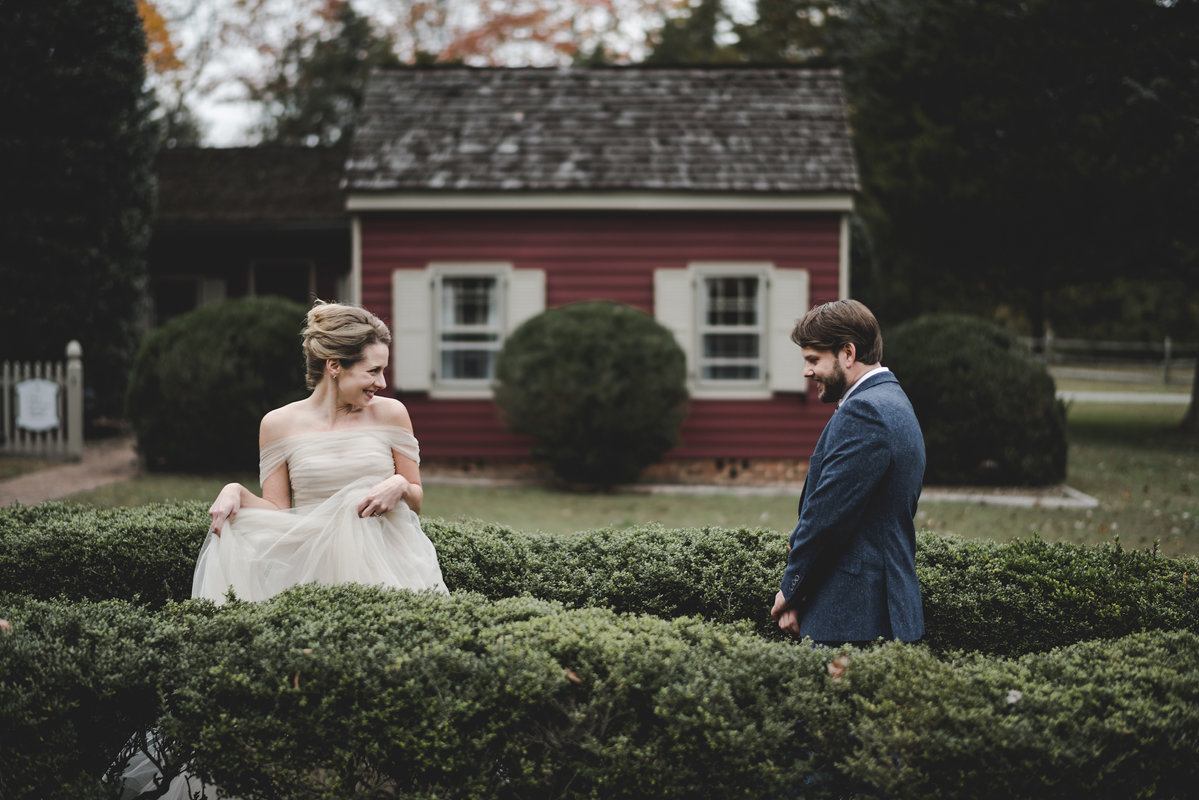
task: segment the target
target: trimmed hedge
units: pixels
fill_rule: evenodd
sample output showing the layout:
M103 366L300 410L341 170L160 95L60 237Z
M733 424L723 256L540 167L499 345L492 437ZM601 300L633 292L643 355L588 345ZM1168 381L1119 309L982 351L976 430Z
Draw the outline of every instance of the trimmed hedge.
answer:
M558 477L572 484L605 487L631 482L646 466L657 462L677 443L679 430L687 413L688 399L685 356L672 333L651 315L622 303L594 300L555 307L529 318L506 337L496 363L494 397L508 429L533 438L532 456L547 460Z
M307 310L304 305L279 297L243 297L206 305L176 317L147 335L135 359L127 396L127 415L136 430L138 450L148 468L156 470L211 471L258 470L258 435L261 419L268 411L307 396L304 386L305 363L300 336Z
M5 749L5 798L71 798L104 796L98 777L128 734L147 730L155 697L160 703L156 726L173 746L171 761L243 798L514 798L781 797L796 789L804 797L1191 797L1199 775L1199 636L1189 632L1149 632L1007 660L964 654L939 660L927 646L893 644L841 653L761 638L747 627L629 615L517 597L492 602L471 592L439 597L353 586L305 586L260 604L191 601L155 612L128 604L25 600L0 606L13 629L0 637L0 722L13 744Z
M528 595L574 607L599 607L663 617L694 615L716 622L749 622L765 635L778 636L767 614L785 558L786 535L760 529L671 530L656 526L578 533L567 537L521 533L501 526L425 519L423 526L437 547L445 579L453 592L471 591L492 599ZM1199 587L1190 579L1199 574L1199 559L1167 557L1112 545L1084 547L1027 539L1004 544L919 533L916 565L922 583L928 643L935 651L968 650L1011 656L1098 638L1114 638L1146 630L1186 630L1199 634ZM207 530L208 518L201 503L100 510L51 502L41 506L0 508L0 590L42 598L128 599L152 606L189 597L195 558Z
M952 313L928 314L897 326L886 335L886 363L899 379L911 402L923 432L927 455L925 482L931 484L1040 485L1060 483L1066 476L1067 450L1064 404L1056 398L1054 382L1045 365L1022 354L1011 334L983 319Z

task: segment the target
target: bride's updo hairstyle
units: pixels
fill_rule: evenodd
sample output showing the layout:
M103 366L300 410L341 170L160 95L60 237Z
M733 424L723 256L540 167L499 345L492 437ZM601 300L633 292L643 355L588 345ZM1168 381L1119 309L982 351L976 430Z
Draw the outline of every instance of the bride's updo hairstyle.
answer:
M307 324L302 333L303 341L302 345L306 360L306 385L309 390L314 389L323 376L327 359L337 360L343 367L348 367L362 360L365 348L376 343L391 345L391 335L387 326L372 313L358 306L334 303L327 303L318 300L307 314Z

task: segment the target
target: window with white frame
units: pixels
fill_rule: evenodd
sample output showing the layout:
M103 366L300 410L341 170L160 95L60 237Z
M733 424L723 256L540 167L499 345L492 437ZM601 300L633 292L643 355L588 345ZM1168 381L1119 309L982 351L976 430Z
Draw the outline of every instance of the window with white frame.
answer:
M697 282L698 296L698 380L703 383L727 383L761 385L765 374L762 345L764 318L762 307L762 278L758 275L717 275L701 277Z
M440 298L436 340L438 371L439 382L476 384L490 381L494 374L495 362L502 344L503 324L502 282L497 274L467 274L463 275L440 275L435 292Z
M545 309L545 275L543 271L515 269L506 262L451 263L437 262L420 269L396 269L392 276L393 381L398 391L429 391L432 395L448 397L489 397L496 363L504 339L518 324Z
M654 273L654 316L673 332L686 357L690 392L698 398L766 397L775 392L803 392L806 386L800 349L790 342L791 329L808 308L808 272L802 269L780 268L768 262L695 262L683 269L661 268Z

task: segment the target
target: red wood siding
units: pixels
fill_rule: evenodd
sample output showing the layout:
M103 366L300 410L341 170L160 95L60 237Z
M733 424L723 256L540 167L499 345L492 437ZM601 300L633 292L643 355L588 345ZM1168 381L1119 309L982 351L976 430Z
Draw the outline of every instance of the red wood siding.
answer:
M548 307L592 299L616 300L653 313L653 270L685 267L692 261L770 261L780 268L805 268L810 274L810 302L817 303L838 298L840 223L838 214L528 213L512 214L384 213L365 215L362 220L363 304L391 324L391 273L398 269L422 269L434 261L504 261L519 269L539 269L545 272ZM807 458L831 410L809 393L808 399L783 393L762 401L693 401L672 458ZM490 401L432 400L424 394L400 397L410 409L425 458L502 458L528 457L528 441L505 431Z

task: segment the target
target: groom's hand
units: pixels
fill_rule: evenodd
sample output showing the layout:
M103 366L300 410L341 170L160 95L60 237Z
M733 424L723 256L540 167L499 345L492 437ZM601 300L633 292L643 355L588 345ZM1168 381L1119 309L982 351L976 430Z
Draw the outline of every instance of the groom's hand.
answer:
M771 611L772 618L776 620L780 630L799 635L799 615L794 609L790 607L787 600L780 590L776 595L775 601Z

